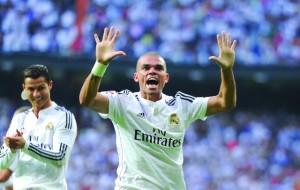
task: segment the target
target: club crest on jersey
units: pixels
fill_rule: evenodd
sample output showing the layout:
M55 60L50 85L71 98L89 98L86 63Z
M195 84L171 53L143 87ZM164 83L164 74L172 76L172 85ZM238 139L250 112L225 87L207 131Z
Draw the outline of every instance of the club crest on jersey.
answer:
M48 130L52 130L53 128L53 122L49 122L46 126L47 131Z
M176 127L180 124L180 120L177 115L177 114L174 113L170 115L169 118L169 122L171 126Z

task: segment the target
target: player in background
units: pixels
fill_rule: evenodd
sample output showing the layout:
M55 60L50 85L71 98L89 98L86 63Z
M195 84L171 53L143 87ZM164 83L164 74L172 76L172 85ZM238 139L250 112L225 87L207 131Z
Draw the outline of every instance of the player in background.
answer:
M110 91L98 93L99 88L106 69L114 58L118 56L126 56L125 51L114 51L114 45L119 35L120 31L112 27L109 29L105 27L102 39L98 38L97 34L94 35L96 43L96 62L91 72L84 82L80 92L79 98L80 104L85 106L100 113L102 117L111 119L113 123L116 134L117 147L119 158L119 165L117 171L117 178L115 182L115 189L132 189L147 190L170 189L182 190L186 189L182 165L183 165L183 153L182 149L185 132L193 121L200 119L205 120L208 116L233 109L236 105L236 86L233 71L233 67L235 59L235 51L236 41L231 42L231 36L223 31L221 35L217 35L217 41L219 49L219 56L210 56L209 59L216 62L220 66L221 83L218 95L207 97L195 97L179 91L173 96L166 95L162 92L165 85L169 80L169 76L165 60L158 54L154 52L150 52L143 55L137 60L136 71L133 76L134 81L139 84L140 92L134 92L126 90L119 92Z
M27 189L33 189L52 190L56 189L63 190L67 190L67 183L65 177L65 172L67 168L70 155L77 133L77 125L74 115L68 110L63 107L56 104L51 98L50 92L53 86L53 82L46 66L40 65L31 65L24 70L23 75L23 89L21 96L23 100L27 99L31 104L32 108L13 117L7 133L3 139L4 143L1 148L0 153L0 165L2 170L14 165L13 178L13 186L14 190Z
M11 176L14 169L12 165L11 167L8 168L3 170L0 170L0 187L2 187L2 190L13 190L13 185L12 176ZM30 106L22 106L15 110L14 114L12 115L14 116L27 110L31 108Z

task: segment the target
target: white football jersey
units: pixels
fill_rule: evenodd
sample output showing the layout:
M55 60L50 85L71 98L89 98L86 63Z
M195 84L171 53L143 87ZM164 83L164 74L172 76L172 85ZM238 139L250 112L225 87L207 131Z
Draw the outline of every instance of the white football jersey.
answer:
M206 120L206 115L208 97L204 98L200 97L196 98L178 91L174 97L163 94L161 100L154 102L142 98L139 92L132 93L128 89L118 93L113 91L101 92L109 97L109 110L108 114L99 114L104 118L109 118L114 125L116 136L116 141L119 158L119 165L117 171L117 176L115 189L163 190L168 189L177 190L182 190L186 189L182 168L183 162L183 154L182 149L185 132L192 122L198 119Z
M39 118L36 117L31 109L28 110L13 117L7 135L13 135L17 129L22 132L26 142L26 144L23 149L17 151L17 153L13 153L4 144L1 148L0 156L1 168L5 168L9 166L14 162L13 182L14 190L28 189L39 190L67 190L67 185L65 177L65 172L67 168L70 155L77 133L77 124L74 115L63 107L58 106L54 101L51 106L39 112Z

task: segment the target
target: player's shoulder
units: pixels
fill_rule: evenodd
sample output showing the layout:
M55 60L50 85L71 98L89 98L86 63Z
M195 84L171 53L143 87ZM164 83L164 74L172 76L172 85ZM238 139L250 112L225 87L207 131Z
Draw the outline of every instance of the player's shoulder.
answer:
M33 112L31 108L28 109L14 114L15 116L19 115L23 116L22 115L24 116L25 115L31 114L29 113Z
M122 95L129 96L133 94L130 90L126 89L118 92L117 93L117 94Z
M181 102L192 103L195 99L195 97L191 95L184 93L180 91L177 91L175 95L173 96L167 96L166 94L166 103L169 105L174 105L176 101L177 102Z
M111 90L105 91L103 91L100 93L106 95L111 96L123 95L128 96L132 94L132 92L130 90L126 89L125 90L117 91Z
M22 111L18 112L15 112L13 116L13 118L15 118L17 120L21 119L25 117L31 112L33 111L30 109Z
M185 101L192 102L195 100L195 97L186 93L184 93L180 91L179 91L175 94L175 98Z
M59 105L56 105L53 110L56 112L58 113L56 114L72 114L72 112L63 106Z

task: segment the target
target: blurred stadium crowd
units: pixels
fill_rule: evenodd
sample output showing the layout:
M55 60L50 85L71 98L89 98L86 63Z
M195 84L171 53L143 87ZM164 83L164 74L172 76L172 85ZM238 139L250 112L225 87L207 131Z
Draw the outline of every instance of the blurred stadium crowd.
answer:
M148 0L48 0L0 0L1 14L1 36L0 40L3 53L18 52L35 52L67 56L94 56L94 44L93 33L103 31L103 27L114 26L122 31L116 48L125 51L127 55L137 57L147 51L154 50L159 52L167 59L176 64L196 64L205 65L210 64L208 56L217 54L216 34L223 31L230 32L233 38L238 40L237 55L237 64L248 65L299 65L300 61L300 0L248 0L244 1L228 0L171 0L167 1L161 0L152 1Z
M292 190L295 184L300 178L300 126L299 128L300 119L297 115L284 112L271 113L262 111L258 113L251 111L244 111L240 110L221 114L210 117L204 122L200 121L193 124L187 132L184 144L184 170L188 190ZM102 120L98 114L83 107L70 109L75 113L79 129L78 136L71 157L67 174L67 178L70 190L93 190L98 189L105 190L109 190L113 189L118 159L115 144L115 137L113 128L109 120ZM7 99L0 97L0 136L4 135L16 106Z
M209 62L208 56L218 54L216 34L223 31L230 32L233 38L238 40L236 51L236 64L248 66L300 66L300 0L294 0L177 0L31 0L0 0L0 47L0 54L21 53L37 53L49 55L79 57L94 57L94 44L93 33L101 33L104 27L114 26L122 31L115 48L126 51L128 58L135 58L147 51L158 51L168 61L178 65L193 65L198 64L204 66L215 63ZM210 117L205 122L199 121L194 123L187 132L184 144L184 170L188 190L292 190L296 181L300 180L300 119L299 114L283 111L243 110L237 109L230 112ZM83 107L74 107L70 108L75 114L79 129L67 172L67 179L70 190L109 190L113 189L118 161L113 127L109 120L103 120L97 114ZM1 137L5 134L13 113L20 104L15 101L0 96L0 133Z

